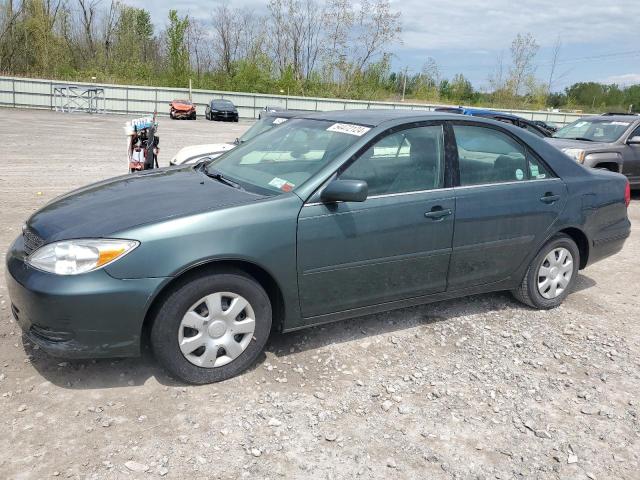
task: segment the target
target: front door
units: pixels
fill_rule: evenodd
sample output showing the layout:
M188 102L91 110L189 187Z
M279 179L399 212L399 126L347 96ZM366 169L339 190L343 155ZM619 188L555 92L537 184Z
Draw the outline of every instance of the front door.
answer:
M640 185L640 144L634 143L627 143L623 157L623 172L628 178L630 183L636 187ZM640 137L640 127L638 127L629 135L628 139L636 137Z
M445 291L450 256L455 212L454 190L445 187L445 157L443 125L432 123L391 133L377 141L340 174L338 178L365 180L369 186L369 196L365 202L308 203L301 209L298 227L298 272L301 308L304 317L308 318L391 301Z
M456 188L456 221L448 289L451 291L498 282L509 278L521 264L534 246L542 241L562 210L567 196L565 185L542 161L512 136L498 128L458 124L453 126L458 150L459 184Z

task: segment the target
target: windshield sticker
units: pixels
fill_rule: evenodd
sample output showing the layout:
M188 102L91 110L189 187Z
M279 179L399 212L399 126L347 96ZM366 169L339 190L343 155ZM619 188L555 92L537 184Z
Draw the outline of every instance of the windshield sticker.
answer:
M347 124L340 123L336 123L326 129L327 131L339 133L343 133L360 137L365 134L370 130L370 127L366 127L361 125Z
M517 180L523 180L524 176L524 172L520 169L517 169L515 173Z
M625 122L617 121L614 121L610 122L610 125L625 126L629 125L629 123Z
M295 185L288 181L284 179L278 177L274 177L268 184L285 192L289 192L292 191L295 186Z
M272 123L274 125L278 125L287 121L289 119L285 118L277 117L279 118L275 118Z

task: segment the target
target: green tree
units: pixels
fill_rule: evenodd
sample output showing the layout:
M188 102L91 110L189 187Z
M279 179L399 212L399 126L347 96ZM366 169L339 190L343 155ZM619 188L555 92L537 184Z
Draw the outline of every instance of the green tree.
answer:
M189 52L186 40L186 34L189 24L188 16L180 18L177 11L173 9L169 11L169 25L166 30L167 57L169 80L171 86L185 86L188 80L190 71Z

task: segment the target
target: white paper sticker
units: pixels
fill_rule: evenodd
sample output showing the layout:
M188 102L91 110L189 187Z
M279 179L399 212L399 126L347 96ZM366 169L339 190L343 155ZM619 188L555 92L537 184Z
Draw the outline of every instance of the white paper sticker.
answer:
M516 175L517 180L523 180L524 176L524 172L520 169L517 169L515 173Z
M360 125L348 124L339 123L335 123L326 130L328 131L340 133L343 133L356 136L361 136L367 133L371 128Z
M285 192L290 192L296 186L284 179L278 177L274 177L268 184Z
M274 177L269 183L269 185L270 185L277 188L281 188L287 181L278 177Z
M531 164L530 167L532 177L538 178L539 176L539 169L537 165L535 165Z
M630 125L626 122L617 121L614 121L610 122L610 125L623 126L625 126Z
M280 117L276 118L275 118L272 123L274 125L278 125L287 121L289 119L285 118Z

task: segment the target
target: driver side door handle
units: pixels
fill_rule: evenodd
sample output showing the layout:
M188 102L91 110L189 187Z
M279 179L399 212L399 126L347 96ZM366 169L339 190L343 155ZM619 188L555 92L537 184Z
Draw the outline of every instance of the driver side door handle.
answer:
M452 209L444 209L440 206L436 206L431 209L431 211L425 212L424 217L434 220L440 220L452 214Z

